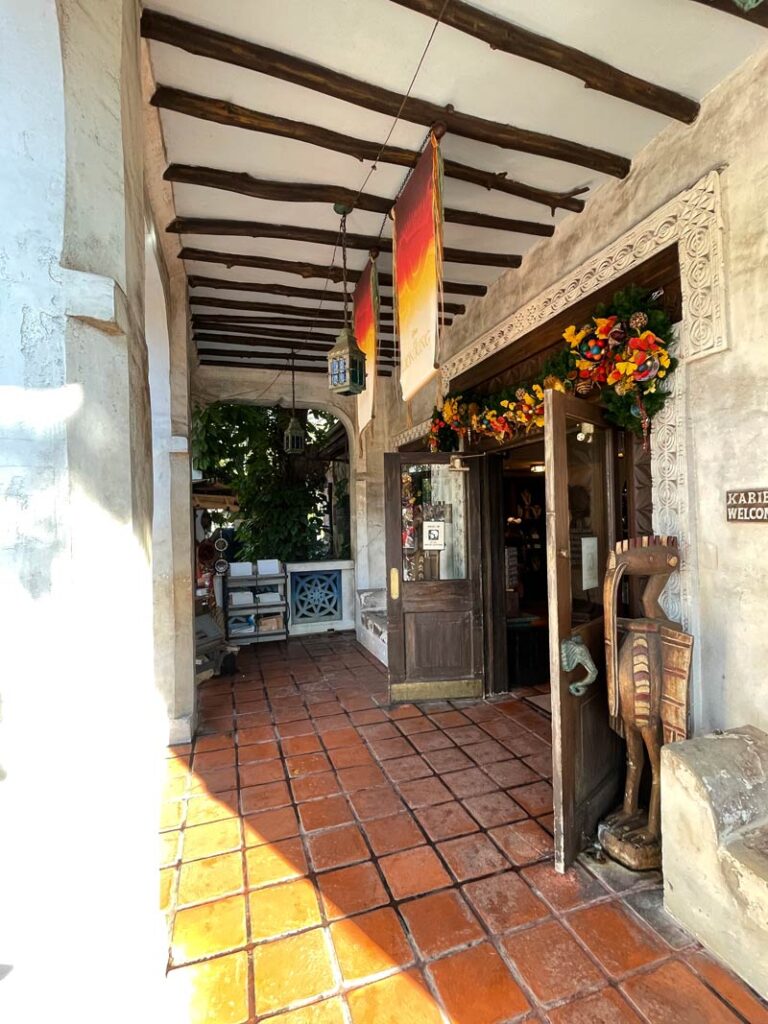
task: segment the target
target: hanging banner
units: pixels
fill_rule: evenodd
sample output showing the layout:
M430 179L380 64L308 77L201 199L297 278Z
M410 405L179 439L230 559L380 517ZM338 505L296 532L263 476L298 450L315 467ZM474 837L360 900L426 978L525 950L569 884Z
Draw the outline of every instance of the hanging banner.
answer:
M438 142L433 134L393 210L394 223L393 255L396 311L400 351L400 380L403 399L407 401L436 374L436 363L442 281L443 246L442 215L442 164Z
M354 332L359 346L366 356L366 389L357 396L358 432L361 433L374 416L373 408L377 374L379 303L377 270L375 263L371 260L363 271L353 295L354 325Z

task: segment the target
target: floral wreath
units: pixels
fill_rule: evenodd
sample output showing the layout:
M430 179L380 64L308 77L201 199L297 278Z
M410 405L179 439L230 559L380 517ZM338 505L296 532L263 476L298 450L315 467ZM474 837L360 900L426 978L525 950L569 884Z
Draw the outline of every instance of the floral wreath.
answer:
M610 305L597 306L590 323L578 328L572 324L562 333L566 345L546 362L539 376L528 384L490 396L450 395L434 410L428 440L431 451L452 451L457 449L461 438L472 440L472 435L491 437L501 442L544 426L544 392L550 390L574 393L581 397L597 396L608 420L619 427L642 436L647 447L651 420L662 408L669 394L665 381L677 366L677 361L669 352L674 340L671 322L667 314L657 303L658 293L651 294L635 285L615 294Z

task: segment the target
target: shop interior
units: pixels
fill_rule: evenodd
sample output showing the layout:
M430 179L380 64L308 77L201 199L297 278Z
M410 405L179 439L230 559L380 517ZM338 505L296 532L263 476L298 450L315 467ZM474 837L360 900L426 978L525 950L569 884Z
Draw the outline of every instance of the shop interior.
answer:
M503 520L504 542L504 582L507 658L509 689L546 686L549 679L549 664L544 442L540 440L510 449L503 454L503 481L499 514Z

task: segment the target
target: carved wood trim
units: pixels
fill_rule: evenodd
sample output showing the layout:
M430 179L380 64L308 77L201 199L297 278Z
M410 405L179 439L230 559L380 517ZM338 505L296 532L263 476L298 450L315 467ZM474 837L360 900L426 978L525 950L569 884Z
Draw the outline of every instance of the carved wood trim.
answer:
M444 390L449 390L451 380L492 354L503 349L562 310L671 245L678 244L684 308L684 328L677 354L688 361L721 351L727 348L723 275L722 222L718 173L713 170L693 186L670 201L619 239L505 319L443 364L441 371Z
M432 420L428 419L420 422L394 436L392 440L393 450L396 450L404 445L412 443L426 437L430 430Z

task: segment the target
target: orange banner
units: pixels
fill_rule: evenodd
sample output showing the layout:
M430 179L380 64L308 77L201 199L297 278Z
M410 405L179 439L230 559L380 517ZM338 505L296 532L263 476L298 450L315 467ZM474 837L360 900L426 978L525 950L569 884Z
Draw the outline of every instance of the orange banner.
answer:
M366 355L366 388L357 397L358 432L361 433L374 416L373 407L377 373L379 303L377 270L374 261L369 261L355 289L353 298L354 320L354 331L359 347Z
M407 401L436 374L437 345L439 332L439 313L442 285L443 241L442 220L442 165L438 141L431 135L430 142L418 162L394 208L394 228L393 255L396 311L400 351L400 379L403 398Z

